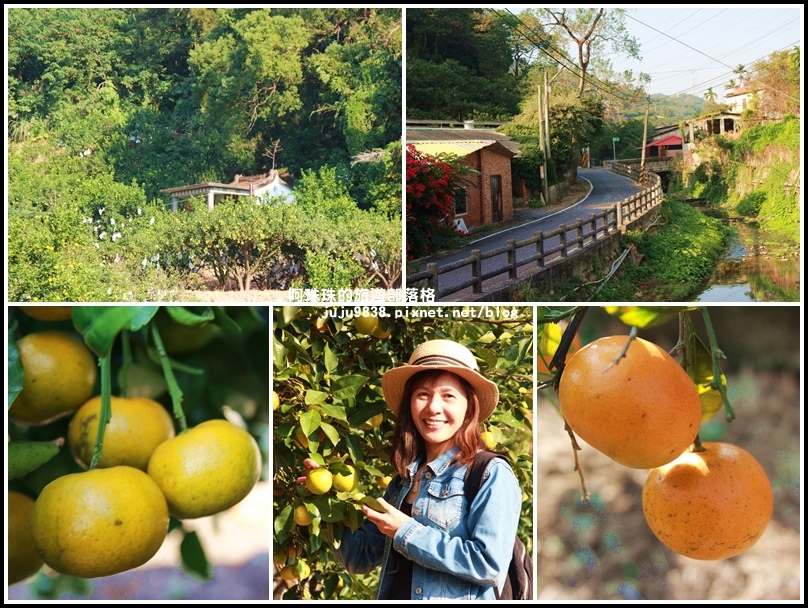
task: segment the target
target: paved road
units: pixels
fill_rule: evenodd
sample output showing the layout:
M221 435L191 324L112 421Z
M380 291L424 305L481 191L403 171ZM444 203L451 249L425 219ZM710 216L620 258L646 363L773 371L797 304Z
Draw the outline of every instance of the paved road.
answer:
M418 267L425 271L427 263L437 263L440 268L470 256L472 250L479 250L484 253L505 246L510 239L521 241L535 235L537 231L550 232L562 225L571 225L580 218L585 220L642 190L630 179L614 174L605 169L578 169L579 183L591 183L591 191L583 200L561 210L554 208L520 210L521 223L471 242L462 249L445 254L419 260ZM471 266L465 267L440 275L439 284L441 292L459 285L471 278ZM484 260L481 265L483 275L508 265L505 253ZM535 247L524 247L517 252L517 263L535 253ZM484 283L484 289L507 278L507 269L502 274L492 277ZM451 295L452 299L472 292L470 287ZM545 244L546 250L555 247L560 243L557 238ZM591 231L591 227L584 226L584 235ZM569 240L575 238L570 232Z

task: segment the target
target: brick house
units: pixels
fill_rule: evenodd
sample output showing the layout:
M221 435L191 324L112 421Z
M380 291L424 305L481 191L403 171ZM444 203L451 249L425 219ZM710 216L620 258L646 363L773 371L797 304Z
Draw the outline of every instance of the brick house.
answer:
M228 184L212 182L207 182L171 188L161 189L160 193L170 194L172 211L177 211L181 202L193 196L205 196L209 209L213 209L214 205L229 199L233 199L246 196L258 198L264 195L283 197L288 202L293 201L295 197L292 188L279 176L278 172L274 170L264 174L249 176L236 175L233 181Z
M482 225L505 221L513 218L513 203L511 161L518 153L518 144L505 135L492 130L467 128L406 128L406 144L413 144L417 150L431 156L449 154L462 158L467 165L479 173L468 177L474 184L456 193L454 219L460 229L470 231Z

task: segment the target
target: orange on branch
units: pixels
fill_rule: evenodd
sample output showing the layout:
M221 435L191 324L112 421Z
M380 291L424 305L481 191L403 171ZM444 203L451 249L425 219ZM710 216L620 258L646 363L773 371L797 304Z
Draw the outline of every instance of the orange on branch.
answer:
M620 464L636 468L653 468L672 461L691 445L697 435L701 419L701 404L695 384L679 364L659 346L639 338L632 339L624 356L617 359L629 340L627 335L599 338L576 352L567 364L559 384L559 401L562 413L568 425L583 440Z
M644 485L642 498L643 512L650 528L661 542L677 553L694 559L717 560L729 558L744 552L756 543L766 529L773 513L773 494L771 485L765 470L753 456L738 446L720 442L704 442L702 452L686 451L673 462L651 470Z

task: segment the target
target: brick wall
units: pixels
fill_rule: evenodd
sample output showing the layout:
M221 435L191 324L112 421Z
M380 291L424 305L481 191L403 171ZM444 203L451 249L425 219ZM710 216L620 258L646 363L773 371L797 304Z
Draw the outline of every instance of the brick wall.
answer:
M511 158L483 149L469 155L465 159L466 164L482 174L471 176L471 180L476 186L467 188L467 195L468 213L462 217L466 225L470 229L488 223L493 223L492 214L492 195L490 185L490 178L494 175L499 175L501 180L502 200L502 221L513 219L513 202L511 176Z

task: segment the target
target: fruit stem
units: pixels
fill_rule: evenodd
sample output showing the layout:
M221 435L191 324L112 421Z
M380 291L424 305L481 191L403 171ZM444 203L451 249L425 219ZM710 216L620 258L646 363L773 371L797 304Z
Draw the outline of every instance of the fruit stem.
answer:
M565 420L565 428L570 438L573 449L574 460L575 462L574 470L578 472L581 483L582 493L582 502L589 502L590 496L585 485L585 481L583 471L580 465L578 457L578 452L581 448L577 441L571 428Z
M183 393L178 384L175 377L158 329L156 323L151 323L150 326L155 346L158 352L162 369L172 401L173 413L179 424L181 433L187 430L187 424L184 412L182 408L182 401Z
M713 325L711 321L710 315L707 307L702 306L700 309L702 313L710 345L713 365L713 378L711 382L711 388L718 390L721 395L726 412L726 418L729 423L735 419L735 413L729 401L726 390L721 380L721 371L719 363L719 359L725 358L723 351L719 348Z
M628 338L618 354L612 362L604 369L602 373L605 373L613 367L617 365L620 361L626 354L631 342L636 336L638 332L638 328L632 325Z
M131 345L131 336L128 330L124 329L121 333L122 357L123 357L122 368L124 372L119 375L119 382L121 394L128 397L127 387L128 385L127 372L133 360L133 355Z
M99 359L100 372L101 378L101 405L99 422L90 465L90 470L95 469L102 454L104 436L107 425L111 418L111 354Z

